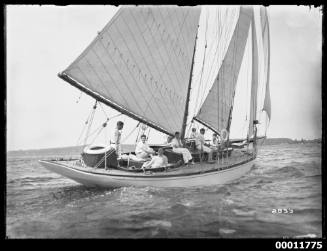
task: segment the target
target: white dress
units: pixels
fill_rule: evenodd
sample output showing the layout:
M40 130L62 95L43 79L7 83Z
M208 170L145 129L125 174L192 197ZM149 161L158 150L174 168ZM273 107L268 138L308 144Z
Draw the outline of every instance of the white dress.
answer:
M152 157L151 161L147 162L142 166L148 168L153 168L164 167L168 164L168 160L166 156L162 155L163 156L156 156Z
M181 147L182 145L180 141L175 138L174 138L171 143L172 148L173 146L173 151L177 153L181 153L183 156L184 163L188 163L192 158L192 156L188 149L187 148L183 148Z

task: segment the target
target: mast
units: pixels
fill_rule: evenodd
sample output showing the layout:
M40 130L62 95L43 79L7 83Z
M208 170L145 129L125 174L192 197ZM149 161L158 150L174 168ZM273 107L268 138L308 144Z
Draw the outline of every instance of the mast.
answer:
M196 48L197 41L198 35L198 29L197 31L196 37L195 39L195 43L193 51L192 62L190 73L188 88L187 92L186 103L185 107L184 114L183 122L181 132L181 139L184 139L185 135L186 128L187 124L188 110L190 98L191 85L193 72L194 60ZM199 24L198 27L199 29Z

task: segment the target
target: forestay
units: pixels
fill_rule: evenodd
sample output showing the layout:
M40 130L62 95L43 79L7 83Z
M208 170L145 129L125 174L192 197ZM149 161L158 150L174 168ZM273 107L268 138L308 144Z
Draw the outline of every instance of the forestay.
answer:
M143 7L123 6L79 57L64 71L59 75L65 80L109 105L134 118L150 125L160 131L170 134L180 130L182 126L193 53L200 15L200 7L149 6Z

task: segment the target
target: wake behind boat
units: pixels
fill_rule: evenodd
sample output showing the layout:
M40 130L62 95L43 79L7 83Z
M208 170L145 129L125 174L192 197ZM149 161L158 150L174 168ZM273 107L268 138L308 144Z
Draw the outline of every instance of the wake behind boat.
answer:
M208 186L227 183L239 178L251 169L257 154L258 140L266 137L257 135L260 126L265 124L270 118L269 67L270 53L268 16L265 8L241 7L217 7L214 12L198 7L152 6L140 7L122 6L95 39L69 67L57 76L97 100L85 124L86 133L84 143L85 147L79 159L64 159L40 160L41 164L49 170L71 179L86 186L111 187L134 186L174 187ZM101 103L139 122L132 132L138 128L135 152L121 152L121 133L124 123L119 121L115 130L114 140L102 145L87 143L96 109ZM151 128L168 136L167 143L160 145L147 145L146 141ZM107 119L94 133L99 136L102 130L106 130L112 119L105 114ZM230 139L233 131L243 132L239 139ZM241 112L242 120L236 120L235 108ZM209 141L204 138L209 132L213 139ZM200 20L207 20L203 26L199 25ZM212 40L206 35L213 31ZM237 124L244 129L234 129ZM207 23L213 23L211 29ZM196 61L199 66L195 71Z

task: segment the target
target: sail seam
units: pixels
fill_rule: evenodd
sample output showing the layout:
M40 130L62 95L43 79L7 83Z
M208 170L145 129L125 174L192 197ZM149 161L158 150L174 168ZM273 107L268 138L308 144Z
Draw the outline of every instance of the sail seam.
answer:
M137 100L134 95L132 91L130 91L130 89L128 87L126 80L116 63L112 60L110 56L109 57L113 63L113 64L117 70L117 71L120 75L123 80L124 83L126 87L126 89L128 89L133 99L135 104L136 104L138 108L142 113L142 109L139 105L137 101L136 103ZM89 64L90 66L93 70L99 79L101 82L101 80L95 71L92 65L90 64ZM87 59L85 60L89 63ZM94 53L92 49L91 51ZM101 60L100 58L99 60Z
M123 38L124 42L124 43L129 51L130 51L130 54L133 55L133 52L132 54L129 48L126 44L126 42L121 34L117 28L117 30L122 38ZM127 65L127 68L130 74L136 83L138 83L138 82L135 78L134 76L130 71L129 67ZM157 106L162 113L163 113L161 108L157 102L155 102ZM108 34L109 37L113 44L116 44L113 41L112 37ZM152 98L154 97L153 93L149 91L150 95L151 93ZM133 59L135 63L137 63L134 57L132 56ZM154 112L153 111L151 107L152 113L156 115ZM143 78L144 80L143 74L140 74ZM147 106L148 108L149 106L149 102ZM141 109L144 113L146 112ZM125 65L127 64L124 61ZM123 17L122 20L124 20ZM170 125L169 125L170 127L172 126ZM158 116L154 116L156 117ZM129 30L129 27L128 28ZM139 86L138 87L139 89Z
M164 72L165 71L168 65L168 61L173 65L175 65L174 62L174 61L177 62L178 60L171 60L171 56L173 52L173 47L171 47L171 50L167 49L168 44L164 43L164 47L166 51L168 56L168 60L166 65L165 68ZM176 80L179 82L182 82L183 80L183 74L180 72L176 71L176 68L174 67L172 67L173 71L176 76ZM168 26L167 26L164 18L162 13L159 7L158 11L160 16L161 16L162 20L162 22L165 26L166 27L170 27ZM163 42L163 36L160 36L160 37ZM175 56L177 59L177 56L175 52ZM168 31L167 33L169 34ZM181 67L180 69L182 69ZM180 89L179 91L181 91ZM180 74L177 74L178 73Z
M165 66L164 70L159 72L160 76L162 76L167 69L169 59L170 59L168 52L168 58L167 63L166 63L161 54L161 50L159 49L158 48L158 53L161 60L163 66L164 65ZM145 24L151 35L152 41L153 39L154 45L155 43L157 48L158 46L158 44L152 31L149 27L148 24L144 21L144 17L142 16L143 17L143 21ZM169 75L167 70L167 75L169 78L171 83L173 83L174 81L171 76L170 73ZM179 80L175 71L173 70L174 73L176 77L177 83ZM164 42L164 46L163 46L167 53L167 51L166 46ZM158 27L158 29L155 30L161 35ZM176 89L174 88L173 87L174 94L176 93ZM162 42L162 36L160 36ZM153 22L156 24L156 23L154 20ZM160 24L156 26L159 26L160 28ZM169 85L171 88L171 84ZM152 54L151 51L150 53ZM166 85L168 86L167 83Z
M150 55L152 59L155 63L154 64L156 67L157 71L159 75L159 79L167 85L163 78L162 79L162 74L159 69L158 65L156 63L155 59L154 59L152 54L149 48L149 46L146 41L143 35L140 37L142 37L146 45L147 50L149 55ZM140 49L136 40L133 35L133 39L135 40L136 44L141 56L144 58L142 51ZM139 26L135 17L132 13L130 13L132 18L134 19L135 23L138 28L138 30L140 30ZM149 66L147 64L146 60L144 60L145 64L149 71ZM168 96L172 102L173 101L169 94ZM174 122L175 126L179 124L175 121ZM124 21L129 30L130 28L126 23L125 21ZM169 109L170 111L171 113L171 109Z
M149 50L148 51L152 58L155 63L157 70L159 74L159 76L162 82L164 82L166 86L170 86L166 81L165 82L162 76L163 74L164 73L159 70L160 66L159 68L157 61L155 60L149 45L146 41L146 40L141 32L140 33L144 41L147 46L145 47ZM153 33L152 32L149 28L146 22L145 23L145 24L149 31L153 42L157 45L155 46L158 47L157 42L154 37ZM130 13L131 17L133 17L135 23L138 29L139 31L140 29L140 27L138 21L132 13L131 11ZM158 49L158 54L163 65L165 65L165 63L160 51L160 49ZM170 82L173 82L173 80L169 74L167 74L167 75L170 80Z
M102 85L103 85L107 92L108 93L110 93L105 86L105 85L95 69L94 68L88 61L87 58L86 60L89 64L91 69L93 70L100 81ZM130 91L130 92L132 95L134 103L136 104L140 111L144 111L142 109L139 105L134 95L132 94L134 93ZM96 52L93 51L95 50L91 50L96 56L101 64L103 64L102 60L101 59ZM114 62L115 67L116 67L118 72L122 75L115 63ZM107 70L105 67L106 73L110 75ZM128 86L126 85L125 85L127 90L129 90ZM126 81L123 77L124 81L125 83ZM102 44L101 42L100 44ZM113 82L115 82L114 80Z

